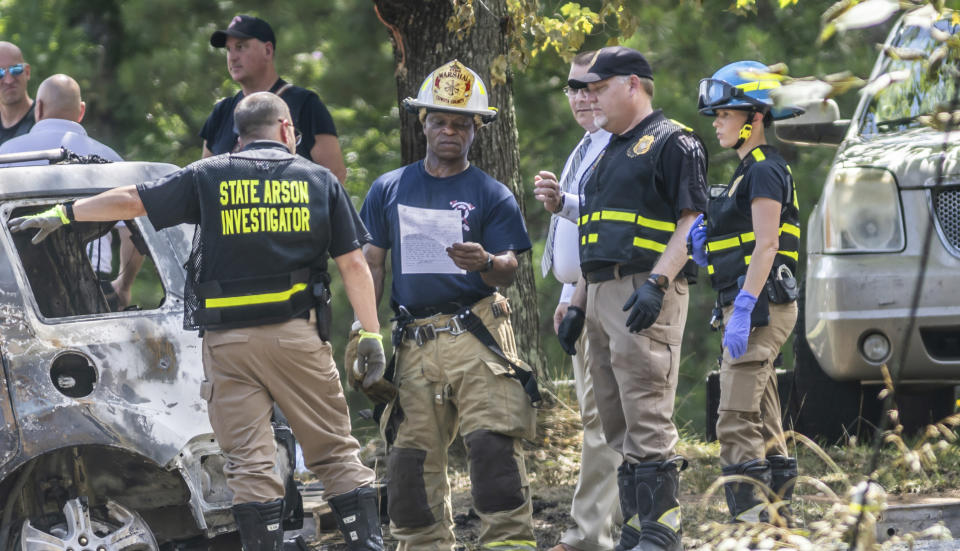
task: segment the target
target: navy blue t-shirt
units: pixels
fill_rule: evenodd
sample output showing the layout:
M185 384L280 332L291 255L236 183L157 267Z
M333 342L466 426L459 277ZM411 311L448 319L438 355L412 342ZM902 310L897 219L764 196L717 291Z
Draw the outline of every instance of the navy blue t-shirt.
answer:
M493 293L495 289L486 285L479 273L451 274L403 274L398 206L442 210L457 210L461 214L463 241L480 243L486 251L496 254L509 250L519 253L530 249L531 245L519 207L512 193L507 187L472 165L462 173L446 178L436 178L426 173L422 160L418 162L384 174L373 183L361 209L360 216L372 237L371 244L390 251L393 272L392 299L394 303L416 310L453 302L467 305Z

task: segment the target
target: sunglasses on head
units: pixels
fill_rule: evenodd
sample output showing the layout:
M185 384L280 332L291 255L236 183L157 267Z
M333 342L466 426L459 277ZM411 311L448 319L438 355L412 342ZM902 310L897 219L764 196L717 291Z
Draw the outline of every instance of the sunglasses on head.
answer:
M17 64L4 68L0 67L0 78L5 77L8 72L12 76L18 76L24 72L24 64Z

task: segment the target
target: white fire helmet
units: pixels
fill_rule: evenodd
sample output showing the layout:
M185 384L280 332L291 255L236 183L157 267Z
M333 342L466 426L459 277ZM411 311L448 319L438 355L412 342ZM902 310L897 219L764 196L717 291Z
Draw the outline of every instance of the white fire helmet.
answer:
M418 113L421 109L443 111L467 115L474 115L479 124L492 122L496 118L498 113L496 108L488 106L488 96L484 84L478 74L455 59L433 71L422 83L416 99L409 97L403 100L402 104L410 112Z

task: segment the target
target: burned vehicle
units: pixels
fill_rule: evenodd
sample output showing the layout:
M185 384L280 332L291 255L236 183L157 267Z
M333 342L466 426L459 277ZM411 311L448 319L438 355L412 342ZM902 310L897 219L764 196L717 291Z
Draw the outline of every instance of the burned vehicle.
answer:
M880 414L876 400L876 383L882 380L881 366L888 365L898 383L900 413L918 408L921 424L953 412L954 388L960 380L960 130L942 115L959 111L960 67L957 50L947 46L960 30L957 14L948 12L947 17L920 19L917 14L908 14L894 25L871 74L871 82L888 84L864 91L852 119L841 121L835 104L824 103L809 114L821 119L813 123L808 116L777 124L778 138L796 143L840 145L820 197L809 218L806 233L807 262L804 299L795 342L796 361L794 374L798 429L831 439L857 431L856 424L865 420L875 424ZM913 296L920 289L914 317Z
M29 232L12 234L5 223L11 218L41 211L54 204L91 195L113 187L155 179L178 168L170 164L127 162L106 164L68 164L0 168L0 361L0 549L29 551L63 549L109 551L203 549L210 538L237 530L230 509L232 496L222 471L225 461L209 423L206 403L198 392L204 376L198 334L182 329L184 262L190 250L190 227L156 231L145 217L124 222L145 260L136 280L131 305L119 310L108 303L85 246L111 230L113 223L74 223L34 246ZM278 461L288 482L293 480L290 430L278 425Z

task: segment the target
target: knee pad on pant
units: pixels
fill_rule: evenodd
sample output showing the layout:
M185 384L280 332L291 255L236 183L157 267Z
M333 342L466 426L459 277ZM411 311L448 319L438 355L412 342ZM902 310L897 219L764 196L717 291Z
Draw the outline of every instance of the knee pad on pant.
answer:
M414 528L428 526L436 522L427 499L424 477L424 463L427 453L426 451L408 448L392 448L387 459L388 486L388 513L391 520L396 526L404 528Z
M480 512L489 513L512 510L522 506L526 500L523 491L519 467L514 457L514 439L504 435L485 430L477 430L465 436L464 441L467 446L470 465L471 491L475 505Z

